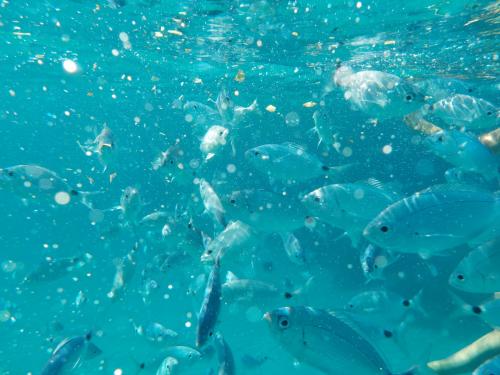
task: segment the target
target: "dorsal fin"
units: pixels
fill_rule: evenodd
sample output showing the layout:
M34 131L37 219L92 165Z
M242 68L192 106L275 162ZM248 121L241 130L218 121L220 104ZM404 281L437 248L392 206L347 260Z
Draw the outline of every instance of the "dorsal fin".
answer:
M306 152L306 148L304 146L291 142L283 142L282 145L293 149L298 151L305 152Z
M227 271L226 276L226 281L227 283L232 282L233 282L239 279L233 272L229 271Z

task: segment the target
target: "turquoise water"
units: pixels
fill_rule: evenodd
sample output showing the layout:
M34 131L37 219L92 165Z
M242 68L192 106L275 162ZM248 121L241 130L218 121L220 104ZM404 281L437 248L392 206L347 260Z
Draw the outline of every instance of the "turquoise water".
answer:
M461 131L472 139L498 127L498 4L491 1L335 1L221 0L29 1L0 0L0 107L1 145L0 220L1 224L0 374L39 374L62 339L92 334L91 342L103 352L91 359L77 352L81 360L69 374L154 374L166 356L177 357L172 374L321 374L356 374L359 355L353 352L353 368L318 370L320 360L294 356L289 347L299 338L293 335L281 342L262 315L283 306L311 306L317 309L347 310L352 297L366 291L394 292L380 312L368 311L352 318L354 324L371 323L358 329L381 354L391 371L402 371L425 362L450 355L494 328L467 310L492 299L495 289L480 287L471 292L450 285L449 278L460 261L476 247L485 244L498 253L498 198L498 156L484 145L456 161L437 155L426 143L427 135L409 128L402 119L412 111L446 129ZM446 184L446 191L476 191L494 198L487 208L459 203L453 210L432 212L420 222L409 221L409 232L418 236L412 224L429 230L424 240L452 243L441 251L425 252L434 245L414 250L410 236L384 244L363 233L365 225L392 203L437 184ZM237 278L265 281L267 291L260 294L252 283L235 296L223 290L220 311L210 333L220 332L233 354L235 369L219 370L220 341L211 338L199 349L201 358L188 360L172 354L172 345L195 347L198 316L213 263L199 261L206 248L221 249L213 239L238 219L250 237L232 247L220 258L220 285L230 270ZM302 197L324 185L364 182L347 195L356 199L358 210L344 212L333 220L306 207ZM486 101L490 106L456 112L453 119L426 112L429 106L461 94ZM363 272L359 257L371 242L382 249L382 276L373 280ZM264 144L284 144L288 156L259 156L247 151ZM147 327L156 322L177 333L159 340L148 336ZM319 346L319 357L332 358L343 349L333 344ZM390 197L378 208L368 193L371 188ZM467 173L450 183L444 173L454 166ZM403 301L411 301L411 311L393 318ZM206 181L214 191L205 200L199 182ZM315 125L331 133L320 144ZM463 120L471 111L482 116L477 122ZM391 75L371 77L354 74L368 71ZM474 222L479 230L460 238ZM489 236L477 241L475 234L489 230ZM498 277L498 268L490 267L492 278ZM234 191L249 191L237 200ZM158 220L144 219L157 211ZM165 152L161 166L154 162Z

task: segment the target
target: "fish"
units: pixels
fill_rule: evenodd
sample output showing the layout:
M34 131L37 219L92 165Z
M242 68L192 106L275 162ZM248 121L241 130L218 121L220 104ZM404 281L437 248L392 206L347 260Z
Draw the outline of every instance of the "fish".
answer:
M486 100L463 94L457 94L440 100L429 106L426 111L426 115L431 115L441 119L444 123L450 127L462 127L471 131L485 131L493 129L499 126L500 112L496 106Z
M388 325L391 327L404 321L410 312L414 312L421 311L418 295L413 298L405 298L394 292L387 290L365 290L354 296L349 300L344 308L347 313L356 320L383 327Z
M81 308L87 301L88 300L85 294L82 290L80 290L75 298L74 304L76 308Z
M116 268L111 290L107 293L107 297L113 300L115 300L120 297L124 290L127 284L132 278L135 272L136 264L135 254L137 250L137 243L132 250L128 254L122 258L115 259L114 263Z
M425 258L438 255L444 255L452 249L458 246L463 245L488 232L495 223L500 209L500 197L493 193L468 186L441 185L431 187L391 204L373 219L366 227L363 232L364 237L370 242L391 252L408 253L418 254Z
M182 361L195 361L199 360L204 356L201 352L191 347L187 346L170 346L165 349L164 352L167 355L178 359Z
M424 143L435 155L450 163L454 166L466 172L474 172L479 174L490 180L500 180L500 159L494 154L483 144L476 137L455 129L450 130L442 130L426 137Z
M143 336L147 339L152 342L159 343L165 343L173 340L178 337L178 333L171 329L164 327L161 323L155 322L150 322L144 325L134 325L135 332L141 336Z
M236 105L230 96L226 88L222 88L217 97L215 103L217 110L225 125L234 129L238 128L238 126L249 114L254 112L258 113L259 112L257 100L255 99L251 104L246 107Z
M239 220L245 223L257 232L265 233L269 234L274 233L279 233L292 232L303 227L310 216L305 207L301 205L299 199L289 195L279 194L262 189L244 189L242 190L236 190L223 196L222 200L226 209L228 218L232 220Z
M202 135L209 129L211 125L223 123L223 119L221 117L219 112L215 109L205 104L199 102L193 101L188 101L183 105L183 109L185 113L184 117L185 121L192 125L192 129L194 134L198 134Z
M228 255L233 257L240 257L245 250L255 244L255 235L250 227L242 221L237 220L229 222L225 228L212 240L207 243L204 251L200 258L203 263L213 263L217 255L221 257L221 259Z
M205 289L204 296L198 317L198 320L196 330L196 347L203 347L207 342L209 338L213 336L215 327L216 326L220 310L221 302L221 291L220 268L220 258L217 256L210 272Z
M384 272L385 268L389 266L398 260L399 256L391 253L379 247L369 244L361 254L360 257L360 262L362 270L364 274L368 281L373 280L384 280Z
M352 183L334 184L324 186L313 191L307 194L302 198L302 202L309 211L312 216L316 217L334 227L344 230L351 240L352 245L356 248L360 244L363 231L367 224L374 218L384 209L393 203L397 201L400 197L390 184L386 185L374 179Z
M284 143L280 144L266 144L256 147L250 149L245 152L245 157L254 168L270 178L286 183L300 183L315 178L322 177L336 179L341 178L355 166L355 164L347 164L340 166L328 166L323 163L314 155L307 152L304 147L293 143Z
M199 187L200 195L202 199L204 207L206 211L214 220L216 222L224 228L227 224L225 217L225 210L219 197L211 185L205 180L201 179L199 182Z
M492 359L500 354L500 330L493 330L455 353L446 358L429 362L427 366L437 374L450 375L456 374L471 373L477 368L488 360Z
M494 293L500 290L500 258L500 235L497 238L489 242L479 246L475 249L467 254L459 263L449 277L449 284L453 287L459 290L472 293Z
M102 129L98 135L92 140L88 140L82 144L78 141L77 143L80 148L87 156L91 156L94 154L96 154L100 163L103 168L103 173L107 171L114 158L114 154L116 153L116 148L114 140L114 136L112 130L105 124Z
M306 252L295 235L290 232L279 233L283 243L284 248L289 259L292 262L299 265L303 265L307 263Z
M254 369L258 368L264 364L265 362L269 360L269 357L265 356L255 356L251 354L245 354L241 357L241 361L244 366L249 369Z
M218 366L217 375L231 375L236 374L234 357L232 353L231 349L228 344L225 340L220 332L216 332L214 339L218 362Z
M127 186L124 190L120 198L120 203L117 209L121 211L121 218L126 226L136 226L140 219L140 215L142 211L143 205L142 198L138 189L131 186Z
M156 375L170 375L174 373L174 368L178 366L179 362L176 358L171 356L167 356L161 363L156 372Z
M27 275L23 281L24 284L27 284L43 282L51 282L62 278L88 265L92 260L92 255L88 253L71 257L59 258L45 257L42 261L36 268Z
M68 338L61 341L53 351L47 363L41 371L41 375L57 375L65 373L79 367L84 360L90 360L100 355L102 352L96 345L90 342L93 334L89 333L85 335Z
M381 71L369 70L354 72L347 66L341 66L334 74L334 82L344 93L344 99L351 104L352 108L379 119L401 118L405 115L413 112L421 108L425 102L425 97L418 89L408 81L401 78L395 75Z
M426 97L428 97L435 101L439 101L446 98L451 97L456 94L472 93L474 90L470 85L463 81L456 79L444 77L438 77L434 78L430 78L418 81L412 84Z
M264 318L268 323L272 336L279 341L283 348L299 361L307 364L327 374L392 374L385 360L378 351L355 327L354 323L337 312L322 310L307 306L295 306L293 307L282 307L264 314ZM404 374L414 374L413 369Z
M260 301L263 299L275 297L279 295L280 291L275 285L258 280L238 278L234 273L227 271L226 280L222 285L222 299L228 303L233 303L253 301Z
M316 110L313 114L314 131L318 137L318 146L322 144L326 145L329 148L333 148L339 153L341 148L340 137L338 131L336 122L333 116L330 117L325 109Z
M229 133L228 129L220 125L212 125L207 131L203 137L200 144L200 149L206 161L216 156L226 144Z
M47 205L52 207L59 206L65 206L72 202L78 202L90 209L94 208L88 197L97 193L80 191L72 187L62 178L57 173L39 165L16 165L6 168L0 168L0 190L6 190L20 197L22 201L25 205L32 204Z
M497 356L487 361L481 365L476 369L473 371L472 375L496 375L500 374L500 355Z
M151 163L151 169L156 172L164 176L166 183L174 183L180 186L191 186L198 175L198 168L199 164L195 159L189 160L184 149L179 142L177 142L166 149L165 151L161 151Z

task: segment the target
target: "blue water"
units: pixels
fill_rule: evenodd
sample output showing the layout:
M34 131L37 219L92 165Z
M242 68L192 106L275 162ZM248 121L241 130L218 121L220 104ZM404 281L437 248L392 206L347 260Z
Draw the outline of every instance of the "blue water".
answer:
M350 105L344 89L334 84L335 69L347 66L355 72L373 70L393 74L413 86L429 78L445 86L446 95L467 94L498 105L498 4L492 1L424 0L417 2L368 1L190 0L130 0L120 1L54 0L26 1L0 0L0 168L32 164L51 170L79 193L66 204L39 196L25 200L3 184L0 190L0 292L0 374L40 374L59 341L92 332L92 341L102 352L97 358L83 359L70 374L155 374L170 345L195 346L196 326L211 265L199 261L205 245L224 228L205 212L199 190L200 178L209 182L226 207L230 193L242 189L262 190L289 197L298 208L304 195L324 185L376 179L396 188L402 197L446 181L443 176L452 165L431 152L421 142L426 136L406 126L401 115L381 116L402 111L398 104L370 114ZM460 293L448 284L449 275L471 248L465 243L444 255L423 259L417 254L402 254L384 273L384 279L367 282L358 258L369 242L364 237L354 246L342 230L310 215L294 232L306 259L301 263L289 258L277 232L256 230L255 246L221 260L221 282L229 270L239 277L273 283L279 292L269 298L250 297L245 302L222 299L216 325L233 353L237 374L319 374L313 363L297 360L277 341L261 315L284 305L306 305L321 309L340 309L354 296L366 290L388 290L408 299L418 295L424 314L410 324L384 352L390 367L400 371L451 354L493 329L477 317L461 314L451 291L473 305L489 299L492 293ZM285 181L257 170L244 153L255 146L294 142L319 159L323 166L354 165L346 176L326 178L322 173L305 181ZM171 371L175 374L208 374L219 367L211 338L198 361L182 362ZM63 270L52 280L25 280L42 263L82 255L86 265ZM343 137L339 151L324 142L319 145L312 114L317 110L327 114L327 122ZM210 125L222 125L230 130L227 139L207 161L199 146ZM248 107L255 99L259 105L236 121L222 119L214 102L224 89L232 105ZM177 338L152 343L138 328L156 322L178 333ZM100 146L107 159L101 161L95 149L85 153L79 145L95 139L105 125L114 135ZM136 188L142 198L131 207L138 212L129 220L119 206L126 187ZM123 288L117 298L109 298L120 261L132 254ZM152 168L153 160L174 145L175 156L171 174ZM168 212L169 228L159 225L152 229L140 224L141 218L155 211ZM193 118L187 107L197 102L212 108L201 112L205 119ZM241 218L237 211L227 209L225 223ZM491 191L499 190L497 180L481 186ZM256 209L273 211L274 200ZM254 230L267 224L247 222ZM86 298L82 304L75 303L78 293ZM425 98L421 105L433 103L437 98ZM284 294L302 290L289 300ZM87 206L80 203L83 196L91 202Z

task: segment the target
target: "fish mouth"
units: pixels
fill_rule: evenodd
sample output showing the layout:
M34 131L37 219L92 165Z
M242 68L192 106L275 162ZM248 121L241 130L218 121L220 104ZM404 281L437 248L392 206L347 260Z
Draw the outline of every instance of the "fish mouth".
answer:
M262 319L265 320L270 323L272 322L272 318L270 313L268 312L267 312L263 315Z

